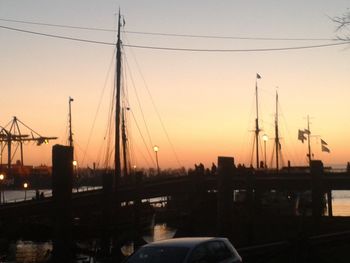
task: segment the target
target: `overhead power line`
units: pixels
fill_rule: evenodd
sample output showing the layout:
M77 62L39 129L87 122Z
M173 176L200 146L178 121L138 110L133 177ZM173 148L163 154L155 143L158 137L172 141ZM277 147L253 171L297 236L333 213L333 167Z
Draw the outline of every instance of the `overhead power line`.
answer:
M332 43L316 45L304 46L287 47L271 48L266 48L244 49L200 49L184 48L162 47L153 46L131 45L123 45L124 47L128 47L146 49L160 50L175 51L197 52L266 52L277 51L298 50L305 49L320 48L324 47L337 46L341 45L350 44L350 40L345 42L337 43Z
M161 32L153 32L135 31L125 30L122 32L129 34L147 35L160 36L173 37L196 38L219 39L247 40L256 40L279 41L341 41L337 38L301 38L279 37L268 37L246 36L232 36L208 35L186 34L167 33ZM30 21L19 20L9 19L0 18L0 21L25 24L45 26L52 27L64 28L84 30L96 31L113 32L117 31L114 29L110 29L94 27L88 27L67 25L46 23Z
M64 39L69 40L75 41L92 43L96 44L107 45L111 45L115 46L115 43L106 42L91 40L76 38L64 36L50 34L32 31L17 28L2 26L0 26L0 28L6 29L9 30L21 32L25 33L32 34L49 37L56 38Z
M176 37L197 38L218 39L223 39L244 40L258 40L279 41L339 41L339 39L325 38L292 38L270 37L252 37L232 36L228 36L210 35L206 35L184 34L165 33L157 32L151 32L129 31L125 31L123 32L131 34L148 35L154 35L161 36Z
M203 49L187 48L165 47L152 46L136 45L122 45L125 47L139 48L146 49L158 50L173 51L196 52L264 52L279 51L296 50L318 48L345 45L350 44L350 41L343 41L341 42L324 44L314 45L301 46L289 47L265 48L243 49ZM58 35L44 33L32 31L16 28L4 26L0 26L0 28L15 31L31 34L49 37L62 39L74 41L84 42L96 44L107 45L115 46L116 44L111 42L107 42L99 41L84 39L70 37Z
M55 24L38 22L28 21L21 20L7 19L0 18L0 21L11 22L16 23L27 24L44 26L62 28L77 29L84 30L99 31L112 32L116 32L116 30L112 29L108 29L93 27L89 27L75 26L69 25Z

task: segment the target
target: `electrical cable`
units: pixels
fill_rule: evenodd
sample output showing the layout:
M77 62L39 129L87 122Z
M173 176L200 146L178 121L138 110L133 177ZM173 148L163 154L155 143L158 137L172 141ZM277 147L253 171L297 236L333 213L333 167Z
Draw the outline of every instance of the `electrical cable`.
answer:
M147 35L158 36L174 37L195 38L218 39L223 39L246 40L256 40L279 41L340 41L340 39L334 38L336 39L330 38L305 38L271 37L253 37L231 36L208 35L186 34L167 33L159 32L153 32L135 31L125 30L122 32L129 34ZM45 26L52 27L64 28L86 30L94 31L113 32L117 32L117 30L113 29L100 28L96 27L90 27L76 26L57 24L46 23L29 21L10 19L6 19L0 18L0 21L19 23L25 24Z
M156 46L134 45L122 45L126 47L145 49L158 50L173 51L192 52L224 52L222 53L229 52L262 52L283 51L298 50L307 49L320 48L327 47L345 45L350 44L350 41L346 40L342 40L342 42L338 43L331 43L315 45L301 46L288 47L266 48L242 49L205 49L187 48L165 47ZM9 27L4 26L0 26L0 28L10 30L31 34L49 37L62 39L74 41L84 42L88 43L106 45L115 46L115 43L99 41L77 38L69 37L38 32Z
M282 51L296 50L307 49L320 48L324 47L337 46L348 44L350 44L350 41L343 41L345 42L337 43L333 43L314 45L304 46L286 47L270 48L266 48L244 49L204 49L186 48L164 47L154 46L132 45L123 45L124 47L128 47L144 49L160 50L173 51L195 52L261 52Z

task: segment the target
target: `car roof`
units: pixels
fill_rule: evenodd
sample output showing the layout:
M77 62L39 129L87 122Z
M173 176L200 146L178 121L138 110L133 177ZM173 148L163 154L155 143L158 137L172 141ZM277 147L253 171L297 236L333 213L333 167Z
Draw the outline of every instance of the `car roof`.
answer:
M159 241L154 242L146 245L144 246L151 247L163 246L176 247L184 247L191 248L196 246L201 243L209 241L223 240L226 238L206 237L187 237L185 238L176 238Z

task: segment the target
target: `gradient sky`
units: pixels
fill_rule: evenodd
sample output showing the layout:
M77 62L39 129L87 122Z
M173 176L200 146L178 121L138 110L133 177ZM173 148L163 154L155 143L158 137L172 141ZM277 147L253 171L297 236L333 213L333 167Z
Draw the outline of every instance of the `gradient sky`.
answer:
M130 134L133 156L132 164L140 167L155 166L148 156L154 157L136 99L136 89L148 127L152 143L159 146L159 160L161 168L184 166L190 167L199 162L209 165L217 160L217 156L234 156L237 163L249 164L251 160L255 112L254 103L255 81L256 71L263 77L259 81L260 121L263 132L273 138L274 96L277 86L281 105L280 125L284 160L291 160L292 164L306 164L306 145L297 140L297 131L306 127L306 116L311 115L311 131L328 143L331 154L321 153L319 140L315 138L311 140L315 158L321 159L327 164L344 164L350 160L349 76L350 68L350 49L346 46L313 49L270 52L210 53L148 50L125 47L123 51L127 77L124 82L128 91L129 105L148 145L148 154L139 134L133 115L129 113ZM25 148L25 163L51 165L51 148L53 143L65 144L67 140L68 96L73 97L73 123L76 157L83 167L94 162L102 165L106 142L105 135L113 82L114 46L84 43L46 37L0 29L0 70L1 104L0 125L4 126L15 116L43 135L60 137L57 141L40 147L28 143ZM336 26L329 17L340 16L349 8L349 1L285 1L270 0L262 1L225 0L215 1L154 1L30 0L22 1L0 0L0 19L11 19L53 24L116 29L116 10L120 7L126 22L124 30L132 31L248 37L299 38L334 38L339 34L335 32ZM258 41L247 40L180 38L127 34L123 34L123 44L208 49L241 49L300 46L331 43L332 41ZM59 28L0 21L0 25L39 32L115 43L115 33ZM178 163L153 106L152 100L159 112L178 157ZM272 153L273 141L267 141L268 161ZM94 117L97 113L97 118L93 129Z

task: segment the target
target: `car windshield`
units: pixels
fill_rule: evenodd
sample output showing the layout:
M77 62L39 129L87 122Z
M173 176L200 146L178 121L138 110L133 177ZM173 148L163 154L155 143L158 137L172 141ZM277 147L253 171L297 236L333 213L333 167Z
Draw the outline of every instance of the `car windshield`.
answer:
M165 263L163 262L172 263L182 263L184 260L189 250L188 248L182 247L144 247L139 250L129 258L126 262L129 263Z

